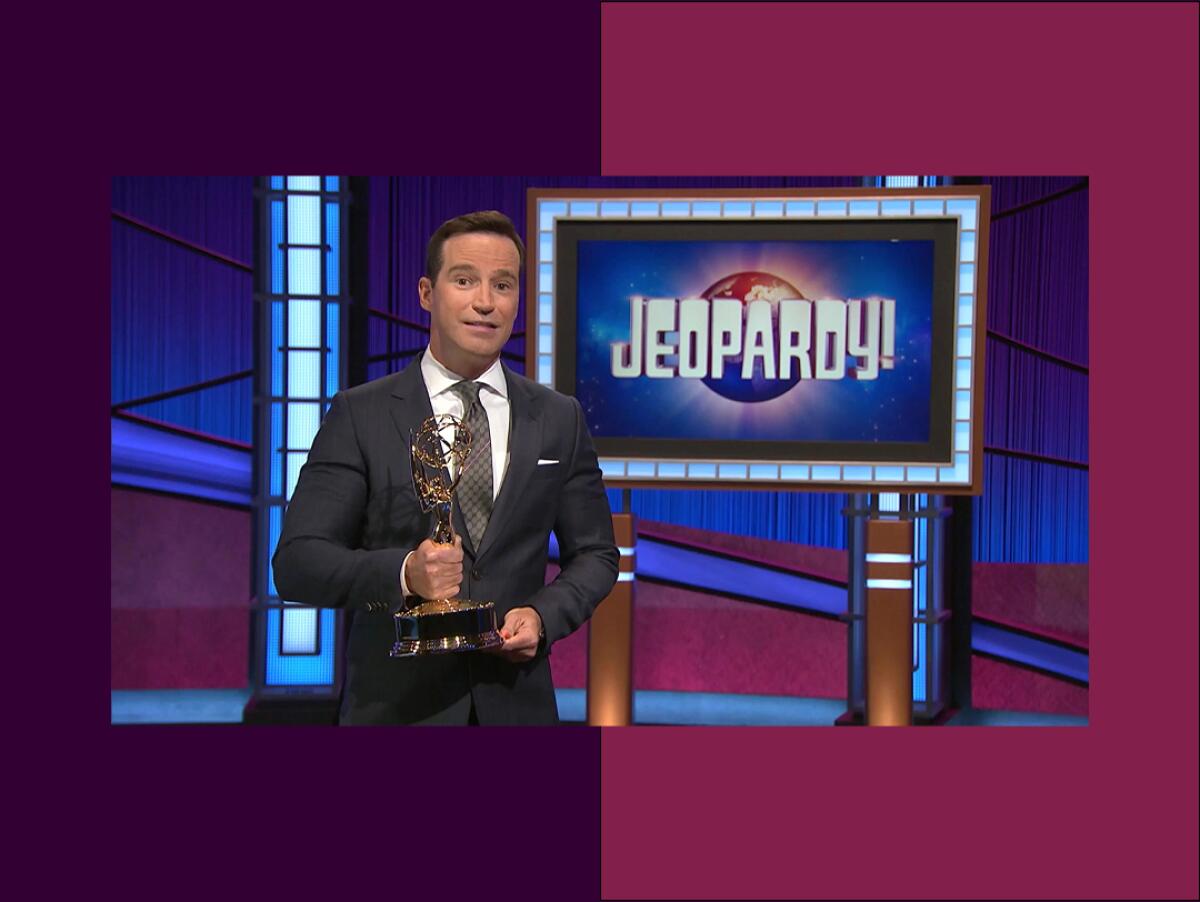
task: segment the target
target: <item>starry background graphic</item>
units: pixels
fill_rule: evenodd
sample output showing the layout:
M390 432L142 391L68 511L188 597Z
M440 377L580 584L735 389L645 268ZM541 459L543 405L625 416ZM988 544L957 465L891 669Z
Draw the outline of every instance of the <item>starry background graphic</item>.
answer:
M641 241L581 240L578 245L576 396L583 405L593 436L739 440L928 442L929 438L930 370L934 243L930 241ZM849 375L852 359L847 357L847 377L837 382L803 380L777 398L743 403L723 397L698 379L615 379L611 373L611 344L630 341L630 296L682 298L697 297L721 278L742 271L763 271L791 283L807 298L857 299L875 296L896 301L895 369L881 370L877 380L859 381Z

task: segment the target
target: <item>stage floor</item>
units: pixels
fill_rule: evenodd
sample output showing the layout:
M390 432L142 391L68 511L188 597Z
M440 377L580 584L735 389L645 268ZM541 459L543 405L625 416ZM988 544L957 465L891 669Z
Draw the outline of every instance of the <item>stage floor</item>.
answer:
M635 692L634 715L636 724L732 726L830 726L846 710L842 700L696 692L641 691ZM248 687L239 689L186 690L112 690L111 724L237 724L253 691ZM1043 713L971 709L958 712L946 722L948 726L1087 726L1086 717ZM581 689L558 689L557 696L560 718L568 723L583 723L586 710L586 692Z

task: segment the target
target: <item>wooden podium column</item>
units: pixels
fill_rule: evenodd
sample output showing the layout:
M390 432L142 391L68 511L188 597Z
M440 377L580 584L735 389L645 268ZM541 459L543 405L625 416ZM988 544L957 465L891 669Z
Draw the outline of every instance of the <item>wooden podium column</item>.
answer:
M868 725L890 726L911 725L913 713L913 524L911 520L872 519L867 522L866 551L866 624L865 655L866 659L865 718Z
M589 622L587 697L587 724L595 726L623 726L632 724L632 626L635 589L634 572L636 564L635 546L636 534L634 515L627 513L612 515L616 543L621 550L618 579L609 595L596 608Z

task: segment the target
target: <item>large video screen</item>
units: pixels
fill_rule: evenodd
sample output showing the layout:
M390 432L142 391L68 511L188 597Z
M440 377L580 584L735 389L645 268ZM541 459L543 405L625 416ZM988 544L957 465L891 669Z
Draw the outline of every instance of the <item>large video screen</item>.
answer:
M799 459L917 460L951 462L951 329L934 330L935 319L954 316L954 223L912 220L901 223L789 223L733 222L649 223L565 222L559 228L559 295L564 301L564 340L574 332L574 350L564 347L557 361L559 383L571 387L583 406L600 453L745 456L747 441L756 445L754 454Z
M610 485L791 482L823 487L936 486L939 491L977 491L981 476L978 457L984 302L981 287L986 228L980 195L951 188L940 193L844 190L811 200L754 197L648 198L635 192L563 198L531 192L531 222L537 222L537 267L531 268L529 368L537 380L579 399Z

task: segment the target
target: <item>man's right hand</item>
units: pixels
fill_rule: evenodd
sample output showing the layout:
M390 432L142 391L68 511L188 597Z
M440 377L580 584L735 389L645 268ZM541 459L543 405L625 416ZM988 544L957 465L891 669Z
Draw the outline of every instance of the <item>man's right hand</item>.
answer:
M463 555L460 537L456 536L453 544L437 544L426 538L408 557L405 566L405 581L410 592L426 599L438 599L453 598L457 595L462 581L463 567Z

